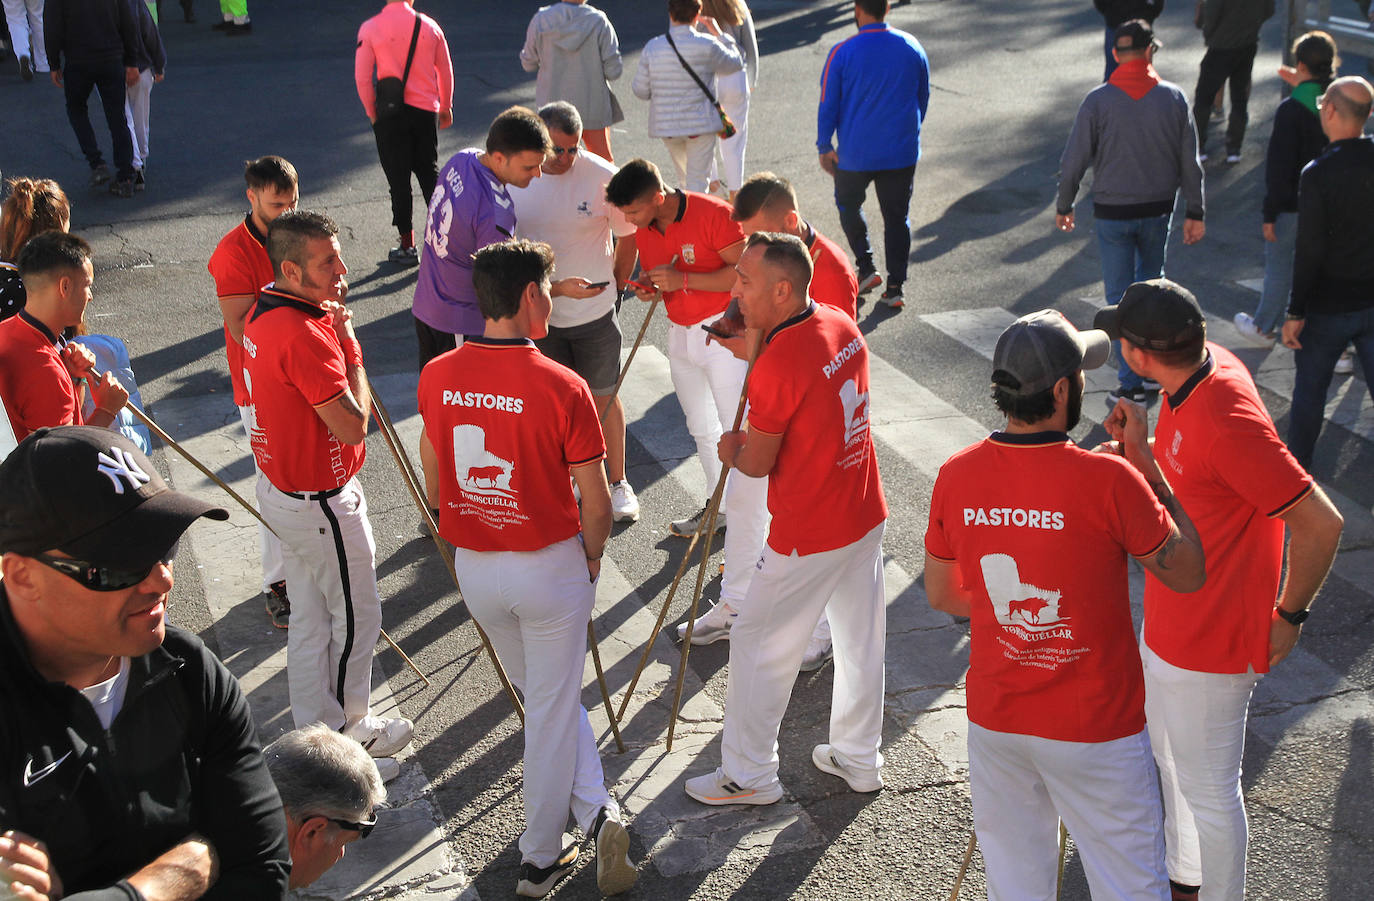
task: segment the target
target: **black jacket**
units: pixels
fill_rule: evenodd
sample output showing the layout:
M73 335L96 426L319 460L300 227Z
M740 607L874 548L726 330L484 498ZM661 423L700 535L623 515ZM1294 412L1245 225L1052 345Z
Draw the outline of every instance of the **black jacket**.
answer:
M49 65L55 72L69 64L106 64L117 61L126 67L136 67L139 45L137 16L131 3L143 0L46 0L44 15L44 35Z
M1225 49L1237 49L1257 44L1261 26L1275 13L1275 0L1204 0L1201 20L1198 26L1202 29L1205 44L1208 48Z
M1364 136L1332 142L1301 174L1293 284L1288 313L1298 318L1311 313L1345 313L1374 307L1374 196L1374 138Z
M285 821L280 800L257 743L247 701L233 676L195 636L168 626L163 646L132 661L124 703L107 732L103 730L89 701L71 686L46 681L30 664L26 647L13 618L5 588L0 584L0 809L0 829L16 828L46 842L69 901L123 901L137 896L121 880L194 832L206 837L216 850L222 871L204 900L237 901L284 898L289 868Z
M1265 174L1266 191L1263 202L1263 223L1274 223L1279 213L1295 213L1298 209L1299 176L1303 168L1318 155L1327 144L1327 139L1321 127L1319 116L1310 109L1296 96L1290 96L1278 106L1268 147ZM1318 94L1325 88L1326 82L1312 81L1296 89L1308 94L1316 88Z
M137 19L138 41L136 67L141 71L152 69L155 75L163 74L166 67L166 57L165 50L158 28L146 3L141 0L131 0L136 11Z
M1107 27L1115 28L1125 21L1140 18L1152 23L1163 11L1165 0L1093 0L1094 6L1102 15Z

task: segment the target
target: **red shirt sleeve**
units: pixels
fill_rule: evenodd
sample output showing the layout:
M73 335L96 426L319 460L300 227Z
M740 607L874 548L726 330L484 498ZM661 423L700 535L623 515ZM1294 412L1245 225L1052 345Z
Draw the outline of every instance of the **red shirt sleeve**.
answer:
M756 430L773 435L784 434L804 395L797 379L788 378L786 361L781 358L781 349L768 347L759 358L750 377L748 393L749 403L749 425Z
M256 297L262 286L254 284L254 266L245 257L239 248L226 243L220 245L212 255L208 263L207 268L215 282L217 297L246 296Z
M1113 502L1110 508L1116 515L1112 526L1115 537L1128 554L1137 557L1146 557L1158 550L1171 533L1172 520L1139 471L1121 458L1104 457L1104 461L1120 460L1119 473L1113 484Z
M565 461L570 468L601 460L605 455L604 437L589 389L584 382L575 386L576 393L570 400L568 415L568 430L564 447Z
M745 236L739 223L734 221L727 209L712 207L719 210L715 220L712 238L714 249L718 252L744 240Z
M1298 463L1280 439L1268 418L1251 409L1240 407L1227 412L1222 420L1209 459L1225 463L1214 469L1216 477L1253 507L1268 516L1281 515L1307 494L1312 484L1312 478Z
M947 476L943 467L936 480L931 500L928 526L925 536L925 549L932 557L948 562L956 561L956 555L945 531L944 512Z
M312 407L318 407L336 399L350 388L346 374L343 352L331 335L327 336L323 331L330 328L328 317L318 321L297 340L285 347L281 366L286 377Z

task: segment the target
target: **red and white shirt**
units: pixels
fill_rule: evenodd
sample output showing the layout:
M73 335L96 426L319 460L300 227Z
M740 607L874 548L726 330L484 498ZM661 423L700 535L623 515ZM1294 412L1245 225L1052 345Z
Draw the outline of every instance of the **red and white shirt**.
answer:
M59 349L64 343L41 322L22 309L18 314L0 322L0 394L18 442L39 428L63 425L80 425L83 421L76 386L61 358Z
M886 519L887 513L870 428L868 347L853 320L833 307L810 303L805 311L774 328L756 362L748 386L750 429L783 439L768 479L768 507L772 517L767 543L776 553L806 555L841 548L857 541Z
M672 264L676 269L688 273L710 273L727 266L720 253L743 241L745 237L738 223L732 219L732 208L727 202L709 195L678 190L676 194L681 198L677 217L662 231L654 224L636 229L635 240L642 269L646 271L661 265ZM731 291L705 291L691 288L663 293L664 306L671 321L680 325L689 326L720 315L730 303Z
M209 260L207 268L215 282L217 298L243 296L257 298L263 287L274 282L273 268L265 248L265 238L253 224L250 212L242 222L222 238ZM234 401L237 406L248 406L249 396L244 383L243 347L232 337L226 324L224 330L227 359Z
M316 410L338 400L349 388L346 365L362 365L361 350L356 341L342 347L333 326L333 315L312 303L269 285L264 288L245 325L243 345L247 387L254 417L249 439L259 467L277 489L298 493L330 490L344 485L361 469L365 456L365 444L351 445L340 440L328 428Z
M1268 672L1270 624L1278 593L1283 560L1284 524L1279 517L1308 496L1314 487L1312 477L1299 465L1280 438L1244 364L1224 348L1208 342L1209 360L1175 393L1162 402L1155 433L1154 454L1180 502L1197 528L1206 558L1207 580L1197 592L1177 594L1146 574L1144 640L1160 658L1177 667L1202 672L1221 673Z
M1170 535L1172 522L1138 471L1120 457L1081 450L1062 432L998 433L952 456L942 465L933 490L925 548L933 558L957 565L961 585L972 594L970 666L967 680L968 720L990 730L1075 742L1105 742L1136 734L1144 727L1144 685L1129 603L1127 554L1142 558L1155 554Z
M579 534L581 521L568 476L571 468L598 462L606 455L603 435L589 389L583 378L539 352L532 341L468 336L461 346L434 359L423 368L418 385L418 408L439 464L440 534L455 546L476 551L533 551Z
M803 240L807 247L813 263L813 274L808 293L813 300L845 312L852 319L857 320L858 306L858 281L847 257L834 242L822 235L807 223L803 223Z

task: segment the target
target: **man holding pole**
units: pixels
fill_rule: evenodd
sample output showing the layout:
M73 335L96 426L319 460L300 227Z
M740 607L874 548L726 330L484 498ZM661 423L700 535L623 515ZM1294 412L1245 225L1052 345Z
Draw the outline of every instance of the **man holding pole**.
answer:
M885 605L881 544L887 513L869 426L868 346L848 315L808 299L813 264L803 242L794 236L760 232L751 236L737 265L735 289L746 326L767 336L748 383L749 419L747 430L726 432L717 446L722 463L755 478L767 477L771 521L765 550L733 627L721 766L712 773L686 780L687 795L705 804L770 804L782 798L776 737L807 642L823 609L833 629L835 669L829 742L815 746L811 759L818 769L845 779L855 792L879 791L884 673Z
M629 840L617 802L608 795L592 729L579 699L596 583L611 523L610 493L601 463L606 451L593 399L584 379L540 353L533 342L547 334L553 253L547 244L515 239L481 248L473 257L473 283L485 323L484 332L430 362L421 373L417 402L424 424L420 447L430 505L440 509L439 532L455 546L455 567L466 603L525 700L524 802L527 826L519 841L522 859L516 893L541 898L575 866L577 846L563 844L569 810L596 845L598 887L607 895L630 889L638 876L627 855ZM570 470L582 496L580 513L567 477Z
M375 550L363 492L356 475L364 460L370 393L349 311L342 306L347 268L341 259L335 224L327 217L311 211L290 211L275 219L267 231L267 248L276 280L264 288L244 328L243 345L248 388L255 413L251 444L262 475L256 483L260 512L282 541L286 578L294 605L288 640L288 683L293 717L297 728L317 721L358 740L373 757L389 757L409 742L414 726L408 719L374 717L369 706L373 652L380 633L381 613L374 566Z

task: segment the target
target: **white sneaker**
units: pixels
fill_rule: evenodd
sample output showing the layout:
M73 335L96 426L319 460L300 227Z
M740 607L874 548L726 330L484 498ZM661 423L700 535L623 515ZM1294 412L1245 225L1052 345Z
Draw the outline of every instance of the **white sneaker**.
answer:
M819 744L813 749L812 762L819 770L844 779L854 791L864 793L875 792L883 788L883 781L880 773L861 774L843 764L830 744Z
M384 757L380 758L375 758L374 762L384 783L389 783L398 777L401 771L401 767L398 761L391 757Z
M1354 369L1354 359L1351 351L1348 347L1342 354L1334 366L1334 374L1341 375L1345 375L1353 373Z
M622 480L611 485L611 498L613 517L614 522L636 522L640 516L640 505L634 492L627 480Z
M344 734L358 741L373 758L389 758L408 744L413 736L414 724L404 717L384 718L369 715L361 718L351 726L344 730Z
M706 514L706 506L688 518L674 521L670 524L670 533L678 537L689 538L696 534ZM726 526L726 516L724 512L718 510L715 522L715 530L717 534L725 530Z
M1240 312L1234 316L1233 323L1238 333L1249 342L1261 347L1272 347L1275 340L1273 336L1264 333L1258 329L1251 314Z
M619 815L613 815L603 806L596 820L593 830L596 853L596 867L598 887L603 896L613 896L629 890L637 880L637 869L628 857L630 837Z
M799 672L809 672L819 669L825 662L833 657L833 646L830 640L822 640L814 637L809 640L805 655L799 668Z
M692 798L702 803L715 806L739 804L765 805L774 803L782 798L783 792L781 785L776 781L770 786L760 789L751 789L743 788L727 778L720 768L712 773L688 779L685 784L685 791Z
M737 612L732 609L728 603L719 602L707 612L697 618L693 630L691 643L695 646L706 645L729 637L731 628L737 616ZM685 638L688 623L681 623L677 628L679 642Z

